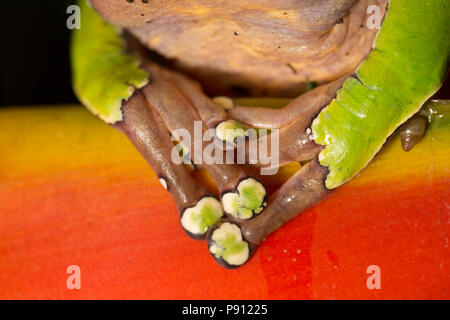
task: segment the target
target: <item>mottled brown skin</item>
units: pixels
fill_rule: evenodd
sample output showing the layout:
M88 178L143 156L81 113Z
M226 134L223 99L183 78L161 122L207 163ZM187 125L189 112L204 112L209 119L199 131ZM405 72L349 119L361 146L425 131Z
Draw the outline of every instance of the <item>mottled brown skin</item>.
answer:
M223 121L234 119L245 123L251 127L280 129L280 165L295 161L309 161L272 196L266 209L248 220L228 220L239 226L245 241L249 243L250 255L265 237L304 210L320 201L331 192L325 186L328 169L320 165L317 158L323 147L314 142L310 128L312 120L333 98L347 76L351 75L371 50L377 30L370 30L365 26L368 16L366 10L369 5L379 5L384 15L388 0L240 0L218 1L196 0L138 1L116 0L91 0L92 5L106 20L124 28L131 37L130 51L141 56L144 68L150 73L151 82L124 104L124 121L115 125L126 134L158 174L166 177L172 195L180 210L195 203L205 194L205 190L196 184L182 166L172 165L168 151L172 146L169 136L175 129L185 128L194 136L193 121L204 121L204 129L213 128ZM236 106L227 113L203 93L203 87L210 92L224 94L237 91L258 95L294 96L300 94L311 81L322 85L293 100L286 108L278 110ZM238 165L209 165L204 163L199 165L206 169L216 182L221 193L235 189L241 179L249 175ZM148 52L141 45L161 55L167 67L159 66L150 61ZM225 261L212 255L220 265L231 267ZM207 239L209 245L212 232L210 228ZM177 68L183 74L166 68ZM201 85L189 77L200 80Z

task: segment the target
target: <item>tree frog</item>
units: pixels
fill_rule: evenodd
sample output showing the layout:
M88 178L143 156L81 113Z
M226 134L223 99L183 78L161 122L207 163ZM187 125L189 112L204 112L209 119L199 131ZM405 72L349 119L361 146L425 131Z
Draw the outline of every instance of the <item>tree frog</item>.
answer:
M136 147L158 176L162 186L170 193L178 209L182 228L193 238L206 241L208 252L223 267L236 268L245 264L265 237L304 210L320 201L331 192L357 175L373 158L393 132L401 126L405 149L409 149L425 131L426 117L417 114L426 101L439 89L448 70L450 55L450 5L447 0L272 0L231 0L227 1L185 0L167 1L135 0L81 0L81 29L74 31L71 50L74 89L81 102L102 120L123 132ZM303 162L301 169L270 197L265 186L248 167L223 163L191 163L190 167L172 162L174 142L185 158L193 159L207 148L206 144L192 150L188 141L173 136L181 128L194 136L197 122L203 124L201 134L213 128L217 137L231 144L251 129L268 129L279 134L279 145L268 145L279 152L279 166L292 162ZM282 109L238 106L228 95L282 96L295 98ZM189 170L206 169L217 184L219 195L211 194L193 179ZM236 135L226 135L226 129L240 129ZM249 148L244 142L235 148ZM209 98L222 93L219 99Z

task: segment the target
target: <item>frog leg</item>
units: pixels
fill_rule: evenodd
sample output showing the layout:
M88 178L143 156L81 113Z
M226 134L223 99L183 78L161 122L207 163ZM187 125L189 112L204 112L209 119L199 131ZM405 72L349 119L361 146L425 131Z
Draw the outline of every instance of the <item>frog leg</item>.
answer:
M124 102L122 108L123 120L112 125L123 132L134 145L150 165L159 178L162 185L171 195L180 213L181 226L187 234L196 239L203 238L207 230L221 218L223 214L222 206L216 197L210 194L191 177L182 164L176 164L170 159L173 145L166 127L162 123L157 115L148 106L144 96L138 90L131 98Z
M278 157L278 161L276 165L281 166L294 161L304 161L312 159L324 148L314 141L311 129L312 122L322 109L332 101L336 97L336 93L348 76L346 76L329 84L321 86L299 97L287 106L280 110L264 108L249 107L249 115L245 114L246 107L237 107L230 110L230 116L236 116L233 110L238 109L239 121L243 121L252 126L272 129L279 128L279 141L282 142L272 146L272 139L268 139L264 136L260 136L258 143L267 143L268 154L272 154L272 149L277 147ZM259 157L256 163L250 163L249 158L251 146L256 144L246 140L246 144L238 145L237 149L245 148L245 150L241 152L246 155L249 166L263 167L268 169L273 167L273 163L261 163ZM291 116L293 120L288 120Z
M209 252L218 264L226 268L236 268L246 263L264 239L270 234L303 211L323 200L333 190L326 187L326 180L330 169L320 164L317 156L323 148L319 148L315 156L285 183L269 200L269 204L263 213L251 220L238 223L226 219L222 219L210 229L207 235L207 244ZM401 137L403 149L408 152L421 138L424 134L427 126L432 117L441 117L442 111L433 110L433 102L424 106L421 111L407 121L399 128L398 132Z
M183 75L170 71L170 76L183 91L188 99L210 128L215 127L218 138L232 143L237 138L237 134L227 135L226 129L235 129L231 132L240 132L245 134L249 126L261 128L281 128L279 140L284 143L273 147L278 148L279 156L278 165L283 165L293 161L311 160L322 148L312 140L310 126L313 118L336 96L336 92L348 76L343 77L329 84L321 86L298 98L281 110L277 110L266 108L238 107L232 108L229 112L232 119L227 120L227 113L219 106L204 95L199 85ZM242 148L246 149L243 153L246 157L246 163L250 166L269 167L273 164L261 164L259 158L253 165L249 160L249 153L250 144L248 139L245 144L237 145L238 149ZM266 139L268 146L269 154L272 148L272 140L264 136L259 139ZM236 114L233 110L237 110L238 116L233 118Z
M444 0L430 0L425 2L401 0L391 1L382 27L373 46L373 50L351 77L347 78L336 93L336 97L315 117L311 126L314 142L323 146L318 156L306 165L284 185L279 190L270 200L267 208L260 216L240 224L223 221L218 223L207 235L208 250L221 265L237 267L245 263L262 240L271 232L310 206L318 202L332 190L344 184L361 171L373 158L393 132L421 109L423 105L440 87L448 70L450 46L448 30L450 10ZM416 129L410 131L420 136L424 128L423 120L416 120ZM403 28L410 21L415 21L407 28ZM392 65L400 66L393 70ZM411 123L415 123L414 117Z
M247 125L260 128L281 128L293 123L297 120L302 118L314 116L336 96L336 92L342 85L345 80L348 76L344 76L337 80L327 84L317 87L293 100L287 105L280 109L275 109L260 107L251 107L235 106L228 111L231 118Z
M123 36L123 30L119 29L104 22L88 4L83 0L79 2L82 11L81 18L83 27L73 33L71 51L74 91L87 108L105 122L114 125L124 120L123 103L129 100L137 91L145 96L147 106L157 114L165 125L171 134L177 129L185 129L194 137L194 122L199 120L202 124L202 118L186 97L187 93L168 76L170 72L151 64L146 59L144 55ZM226 212L230 215L238 218L247 219L260 212L264 209L267 192L263 184L256 179L250 176L237 166L224 164L209 164L202 161L202 167L208 170L217 183ZM194 159L201 155L206 146L202 144L200 150L195 150L192 155ZM198 107L202 113L212 109ZM130 135L131 139L140 139L139 135ZM136 116L134 121L142 121ZM217 157L224 156L222 151ZM145 130L152 130L149 125ZM166 153L168 159L172 157ZM172 146L171 141L168 145Z
M196 111L208 128L214 128L216 135L219 140L234 144L238 138L238 136L245 136L248 128L249 127L233 119L228 119L228 115L226 111L227 107L223 107L208 97L204 94L200 85L196 82L182 74L172 71L166 73L168 80L172 82L180 91ZM235 104L229 97L218 97L222 99L218 101L228 106Z
M228 268L236 268L246 263L259 245L267 236L300 213L323 200L333 190L326 187L326 179L329 173L328 168L320 164L317 156L323 148L310 140L317 147L308 153L306 148L303 153L291 154L291 161L307 160L308 155L314 154L313 159L306 164L283 185L269 200L269 204L263 213L251 220L238 223L223 219L210 229L207 236L207 245L211 255L221 266ZM398 130L401 137L403 149L408 152L421 138L424 134L429 121L426 112L430 108L427 104L420 112L405 122ZM283 142L280 147L298 139L298 134L290 142L288 134L283 137L280 132L280 137ZM296 129L303 129L292 125L286 128L292 135ZM280 158L287 156L280 150Z
M221 154L215 156L212 163L203 159L203 155L205 148L211 147L205 143L202 139L200 148L185 146L192 151L193 162L206 170L212 177L215 181L219 189L223 206L226 213L233 219L249 219L258 214L264 209L267 196L267 191L263 184L257 179L247 174L243 169L236 165L232 164L226 164L225 153L221 150ZM179 87L170 74L171 72L151 63L147 63L143 66L151 75L152 82L142 88L141 91L153 111L158 114L169 130L172 134L178 129L187 130L191 138L196 136L195 121L203 123L202 119L197 110L186 97L187 93L183 93L183 87ZM201 131L202 137L207 129L202 127ZM195 161L199 159L203 161Z
M275 133L272 131L266 135L262 135L259 137L251 136L242 144L236 145L237 153L245 155L247 167L260 170L263 169L267 172L273 172L279 167L295 161L306 161L311 159L318 155L324 147L314 142L310 127L314 116L309 116L300 119L289 125L280 129L278 133L278 138L272 139L271 135ZM265 145L267 155L272 155L272 157L277 157L276 162L270 160L263 157L258 157L255 159L252 155L255 151L256 146L260 147L261 145Z
M320 165L316 157L304 166L292 177L270 198L268 207L258 216L253 219L239 223L223 219L210 229L207 235L207 243L208 249L214 259L222 266L229 268L235 268L241 266L247 262L260 243L271 233L296 216L302 211L319 202L331 192L326 187L324 182L328 173L328 169Z
M214 128L221 122L227 119L227 115L226 111L215 103L207 96L203 92L199 83L176 71L166 72L168 81L169 81L178 88L180 92L189 102L191 106L195 109L202 120L208 128Z

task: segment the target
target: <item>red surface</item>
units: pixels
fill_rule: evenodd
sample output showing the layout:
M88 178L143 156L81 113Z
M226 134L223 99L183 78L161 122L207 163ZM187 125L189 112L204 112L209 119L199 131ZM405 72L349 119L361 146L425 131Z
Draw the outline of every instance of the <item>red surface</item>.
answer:
M111 129L101 125L83 110L76 108L66 119L50 110L47 115L40 113L39 122L50 119L59 123L57 128L46 124L47 131L41 131L36 123L32 126L35 136L12 131L0 137L0 150L3 156L0 160L0 295L2 299L271 299L422 298L450 299L449 254L448 247L449 225L448 191L450 184L448 143L432 135L408 154L401 151L397 139L357 178L339 189L323 202L300 215L267 238L247 265L237 270L225 270L218 266L209 255L205 243L191 240L181 230L174 205L149 168L124 138ZM78 265L81 269L81 290L69 290L66 286L68 265ZM366 271L369 265L378 265L381 270L381 290L368 290L366 283L369 276ZM98 138L95 143L86 139L86 131L93 132L98 130ZM83 122L71 125L70 120L77 114ZM38 134L45 135L46 144L40 144ZM8 120L14 121L13 115L8 112Z
M134 182L128 190L117 190L112 194L92 181L84 186L91 189L89 195L80 190L79 182L61 182L57 184L29 188L26 196L3 190L1 200L8 199L6 210L10 215L2 217L3 235L7 235L7 245L1 248L0 294L2 298L114 298L189 299L252 299L418 298L449 298L448 253L448 209L444 205L449 183L441 181L429 187L420 186L387 193L384 185L365 187L343 187L318 206L309 210L268 238L251 261L241 269L230 271L218 267L207 253L205 244L186 238L179 228L174 207L160 188L152 190L144 183ZM69 290L65 287L67 275L64 269L73 264L80 266L82 273L82 290ZM366 268L373 263L381 268L382 290L369 290L366 286ZM26 204L30 210L26 212L17 209L18 203ZM105 200L104 204L97 203L98 198ZM152 207L148 206L148 199L152 199Z

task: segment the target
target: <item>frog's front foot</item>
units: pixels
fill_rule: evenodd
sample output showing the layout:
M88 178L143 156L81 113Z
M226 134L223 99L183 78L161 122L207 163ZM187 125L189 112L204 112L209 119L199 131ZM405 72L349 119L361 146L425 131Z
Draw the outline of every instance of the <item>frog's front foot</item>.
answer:
M209 193L192 178L183 164L176 164L171 159L173 145L169 133L159 117L154 111L150 109L142 93L138 91L127 101L122 105L123 120L113 125L127 136L151 166L157 175L161 184L171 195L180 214L181 225L187 234L197 239L203 238L209 228L217 222L223 215L223 210L218 198Z
M205 149L212 147L203 139L208 130L227 120L226 112L204 95L200 88L196 83L182 75L148 62L143 67L149 72L151 81L122 105L123 120L113 125L125 133L145 158L157 174L163 187L170 192L180 213L181 224L186 233L200 240L210 228L225 215L237 221L250 219L264 211L267 201L267 192L265 186L255 177L248 174L236 164L227 164L226 152L215 147L213 159L205 159ZM173 160L175 145L173 140L182 145L182 149L188 149L189 162L208 171L216 183L221 197L217 198L210 194L192 178L183 164ZM200 140L192 141L200 135Z

